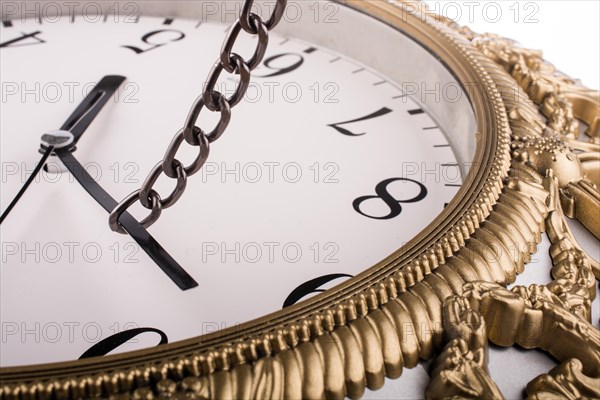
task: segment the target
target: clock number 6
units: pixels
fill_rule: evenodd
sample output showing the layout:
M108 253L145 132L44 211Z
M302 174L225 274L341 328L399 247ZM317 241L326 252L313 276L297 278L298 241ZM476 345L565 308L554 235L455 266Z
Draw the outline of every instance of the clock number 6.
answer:
M170 29L166 29L162 30L158 30L150 32L141 37L141 41L150 46L144 49L139 47L131 46L120 46L129 49L133 51L137 54L141 54L155 49L163 46L169 43L179 41L185 38L185 34L179 31Z
M377 195L371 196L365 196L357 198L353 203L353 207L355 211L364 216L372 219L381 220L387 220L392 219L400 215L403 210L401 203L413 203L421 201L426 197L428 192L426 188L422 183L406 178L392 178L383 181L376 186L375 191ZM390 184L398 181L409 182L417 185L420 189L419 194L413 198L405 200L398 200L389 193L387 189ZM380 199L386 203L390 210L390 214L380 217L374 216L367 214L360 209L363 202L374 199Z
M352 275L344 274L338 273L340 274L331 274L318 277L308 281L302 284L293 290L285 300L282 308L286 308L295 304L301 300L308 295L314 293L318 293L326 291L322 287L322 286L334 280L341 278L352 278Z

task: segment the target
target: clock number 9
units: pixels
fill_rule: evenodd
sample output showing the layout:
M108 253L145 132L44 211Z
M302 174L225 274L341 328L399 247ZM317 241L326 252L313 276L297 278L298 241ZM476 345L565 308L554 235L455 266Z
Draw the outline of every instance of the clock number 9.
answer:
M155 49L163 46L169 43L176 42L181 40L185 38L185 34L179 31L170 29L166 29L162 30L158 30L150 32L141 37L141 41L150 47L143 49L139 47L125 45L120 47L123 47L129 49L133 51L137 54L141 54Z
M304 64L304 59L301 54L291 53L283 53L268 58L264 60L263 65L267 68L275 72L265 75L253 75L260 78L266 78L278 76L286 74L294 71ZM280 67L274 66L278 64L281 65ZM280 63L276 62L281 59ZM285 63L282 61L286 61Z
M118 348L118 347L139 335L144 333L151 332L157 333L160 337L160 341L158 345L168 344L168 336L162 331L155 328L137 328L123 331L110 336L102 340L91 347L78 358L82 359L94 357L103 356Z
M324 292L326 290L321 288L324 285L334 280L341 278L352 278L352 275L344 274L329 274L308 281L302 284L293 290L285 300L282 308L285 308L295 304L302 299L308 295L314 293Z

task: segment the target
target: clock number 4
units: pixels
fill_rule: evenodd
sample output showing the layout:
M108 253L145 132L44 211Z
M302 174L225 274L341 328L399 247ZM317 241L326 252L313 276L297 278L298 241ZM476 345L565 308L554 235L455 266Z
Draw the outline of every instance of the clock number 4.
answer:
M332 128L333 128L343 135L350 136L361 136L366 134L366 132L360 133L355 133L348 129L341 126L344 125L361 122L383 116L388 114L392 112L392 110L386 107L384 107L373 113L363 117L351 120L333 124L327 125Z
M169 29L163 29L150 32L142 36L141 40L144 44L144 48L140 47L132 46L128 45L120 46L129 49L133 51L137 54L142 54L146 52L150 51L171 43L179 41L185 38L185 34L181 31Z
M9 47L16 47L32 45L47 43L42 39L37 36L41 35L41 31L36 31L31 33L22 33L22 36L0 43L0 48Z

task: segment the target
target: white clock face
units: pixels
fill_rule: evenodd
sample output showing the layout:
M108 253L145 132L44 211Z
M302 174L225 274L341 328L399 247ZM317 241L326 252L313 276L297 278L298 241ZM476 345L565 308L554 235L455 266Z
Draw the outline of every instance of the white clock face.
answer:
M313 294L308 292L330 288L387 257L429 224L449 203L462 183L456 158L441 128L421 105L402 92L398 83L340 53L305 41L279 36L274 32L264 63L255 72L245 101L233 110L232 122L224 136L212 145L210 157L202 172L189 178L186 194L148 230L199 285L186 291L177 287L130 237L113 233L108 227L108 215L68 172L56 173L61 163L54 157L1 225L2 266L0 270L1 366L11 366L77 359L98 342L120 332L138 328L154 328L113 350L117 352L157 345L160 330L171 342L231 327L282 308ZM173 135L182 127L190 105L202 89L203 80L218 55L227 25L187 19L142 18L98 21L63 18L52 23L29 20L5 23L0 32L0 77L2 82L1 135L2 184L0 209L5 210L39 160L40 135L57 129L104 75L125 75L126 81L83 135L73 154L104 189L118 200L140 187L147 173L162 157ZM215 120L203 111L199 124L208 128ZM304 283L325 276L309 290L294 290ZM237 50L247 57L253 49L251 40ZM168 193L173 184L161 178L160 192ZM226 94L236 83L225 79L220 87ZM191 148L186 162L195 157ZM141 208L132 213L143 218Z

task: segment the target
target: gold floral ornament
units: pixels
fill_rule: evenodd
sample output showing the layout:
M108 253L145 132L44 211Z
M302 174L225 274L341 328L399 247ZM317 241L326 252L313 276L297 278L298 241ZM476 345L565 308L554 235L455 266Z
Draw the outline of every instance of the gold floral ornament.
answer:
M471 308L466 298L455 296L444 302L444 329L449 340L441 354L436 358L431 373L432 379L426 391L426 398L476 398L486 396L492 398L501 399L503 395L490 377L487 367L488 361L488 344L486 324L481 315Z
M543 60L541 52L522 49L514 42L492 34L478 35L445 19L446 24L456 29L515 79L519 87L511 87L505 77L498 80L513 131L511 178L505 188L529 195L544 216L544 228L551 243L550 253L553 264L551 273L554 280L547 285L516 286L511 290L483 281L465 284L462 295L450 297L444 302L444 326L448 342L436 361L426 396L431 399L450 398L502 398L501 394L487 373L487 343L481 343L485 335L492 343L502 346L520 345L525 348L537 348L547 351L562 363L547 374L540 375L527 385L526 392L530 399L559 399L600 398L600 331L590 324L592 302L596 296L596 279L600 279L600 264L579 246L567 222L567 217L578 219L596 238L600 240L600 126L600 98L598 92L584 88L577 82L557 72L552 65ZM585 131L579 126L585 123ZM580 140L583 134L588 140Z
M447 335L452 338L436 361L432 380L427 390L427 398L501 398L500 392L487 373L487 341L485 337L486 325L489 329L488 339L499 346L510 346L517 344L525 348L539 348L548 352L564 363L543 376L538 377L527 386L527 393L532 398L600 398L600 388L598 374L600 366L600 332L587 321L569 311L568 306L546 287L535 285L528 287L518 286L510 290L483 281L465 285L463 297L456 296L447 299L444 305L444 319Z

